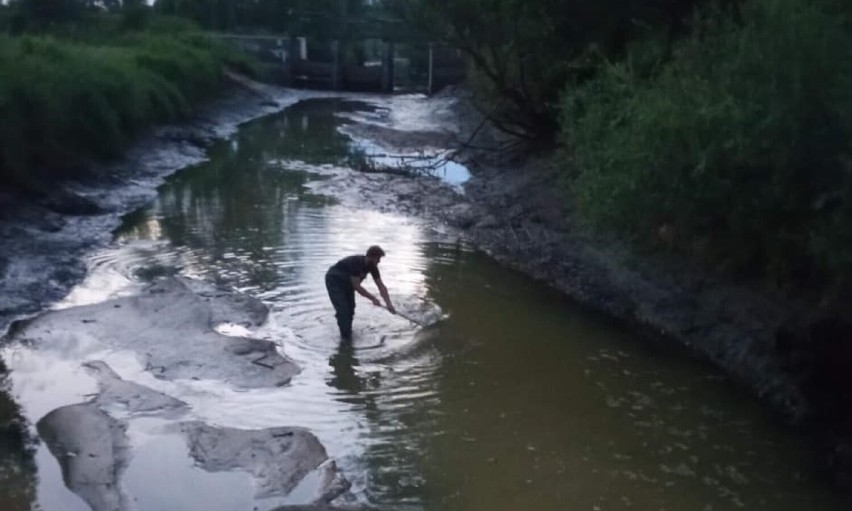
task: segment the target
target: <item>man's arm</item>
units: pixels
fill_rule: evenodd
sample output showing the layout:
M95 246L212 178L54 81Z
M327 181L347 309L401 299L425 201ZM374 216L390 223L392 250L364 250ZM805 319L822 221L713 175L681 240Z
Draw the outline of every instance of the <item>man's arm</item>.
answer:
M351 280L353 288L357 293L372 301L373 305L381 306L381 302L374 296L362 287L360 279L356 276L351 276Z
M379 290L381 295L385 302L389 311L395 314L396 312L395 308L392 303L390 299L388 291L386 287L382 282L381 278L373 278Z

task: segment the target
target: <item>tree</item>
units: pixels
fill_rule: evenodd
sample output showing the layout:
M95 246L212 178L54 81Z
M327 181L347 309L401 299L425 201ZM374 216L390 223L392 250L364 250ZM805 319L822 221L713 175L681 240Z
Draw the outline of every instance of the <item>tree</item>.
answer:
M92 6L92 2L88 0L12 0L10 5L23 20L27 26L33 25L37 27L44 27L53 24L79 20L85 11Z
M654 32L668 42L683 32L684 20L700 0L649 0L642 2L619 0L577 0L569 2L562 0L386 0L385 4L391 11L431 34L437 39L463 52L469 62L471 81L482 103L488 106L482 110L491 117L497 127L506 132L539 144L553 144L558 127L558 99L566 85L579 83L593 76L601 60L618 59L632 41Z
M281 32L297 29L305 34L328 37L335 34L339 29L338 17L342 14L355 15L366 9L366 2L362 0L157 0L154 7L157 11L167 14L191 18L207 29L232 29L236 28L259 29Z
M148 21L149 8L145 0L123 0L121 4L122 24L124 28L134 30L139 30L145 27ZM116 0L109 0L113 2Z
M99 3L102 8L108 11L114 12L120 10L122 6L122 0L100 0Z

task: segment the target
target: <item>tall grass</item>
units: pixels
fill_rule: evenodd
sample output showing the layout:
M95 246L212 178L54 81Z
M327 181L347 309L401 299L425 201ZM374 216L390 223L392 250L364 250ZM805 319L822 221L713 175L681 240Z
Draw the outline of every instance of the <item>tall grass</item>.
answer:
M567 92L563 101L563 138L573 159L570 189L583 213L592 223L649 240L663 229L670 244L730 269L761 275L783 285L820 285L852 279L852 62L852 38L845 17L824 1L794 0L752 0L744 4L737 20L721 11L706 11L696 20L694 35L677 46L671 60L661 64L651 78L637 71L631 59L607 66L591 84Z
M136 134L152 124L176 120L188 114L194 105L210 97L221 87L222 67L230 62L245 69L245 63L231 53L207 41L203 36L191 34L174 36L136 33L113 39L108 43L42 36L0 37L0 182L36 187L45 177L61 177L71 175L92 158L109 158L119 155Z

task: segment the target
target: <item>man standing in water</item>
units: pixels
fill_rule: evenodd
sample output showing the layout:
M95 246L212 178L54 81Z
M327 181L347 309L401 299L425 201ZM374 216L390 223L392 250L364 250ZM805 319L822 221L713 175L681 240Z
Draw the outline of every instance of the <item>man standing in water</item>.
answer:
M356 292L372 301L374 305L381 306L381 302L373 295L363 288L361 284L368 273L372 276L389 311L395 313L395 309L389 297L387 289L383 283L377 266L386 253L379 246L374 245L367 250L366 255L354 255L345 257L329 268L325 278L327 290L331 301L335 309L338 326L342 338L351 340L355 304L354 293Z

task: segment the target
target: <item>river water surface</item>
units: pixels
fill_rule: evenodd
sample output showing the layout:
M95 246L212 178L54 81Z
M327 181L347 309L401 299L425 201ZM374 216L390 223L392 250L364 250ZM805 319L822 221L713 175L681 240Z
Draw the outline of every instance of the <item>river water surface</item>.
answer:
M342 165L357 146L337 129L360 109L366 117L389 113L360 103L324 99L298 103L281 114L250 123L211 150L209 162L177 173L161 188L156 202L127 216L111 248L91 256L89 277L59 306L68 307L130 293L157 275L176 273L230 286L263 300L272 310L268 323L251 334L274 340L303 370L287 387L240 391L218 381L158 381L130 354L115 350L99 353L122 377L160 390L190 403L193 417L217 425L249 429L299 425L315 433L351 483L354 502L385 510L484 511L507 510L846 510L849 505L814 474L807 450L792 434L777 427L755 402L706 367L653 346L572 303L544 285L508 269L422 221L393 212L347 206L304 185L321 177L310 173L311 166ZM179 440L156 434L159 418L131 421L132 460L122 479L138 510L249 510L305 501L299 488L285 501L255 501L246 473L206 473L195 466ZM324 272L336 259L380 243L388 253L380 268L385 282L403 310L442 310L442 320L423 328L359 299L353 345L341 345L323 283ZM97 387L73 353L46 353L23 343L4 346L1 354L11 370L11 389L31 424L56 407L81 401ZM86 504L63 486L57 461L42 443L36 447L36 472L30 476L31 498L44 511L86 510ZM453 186L464 180L454 168L449 180Z

